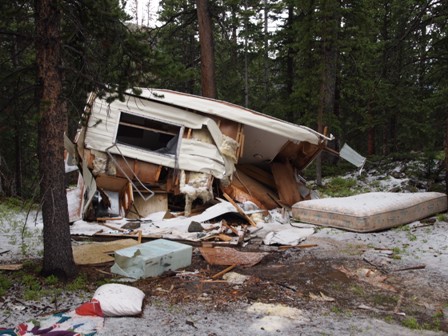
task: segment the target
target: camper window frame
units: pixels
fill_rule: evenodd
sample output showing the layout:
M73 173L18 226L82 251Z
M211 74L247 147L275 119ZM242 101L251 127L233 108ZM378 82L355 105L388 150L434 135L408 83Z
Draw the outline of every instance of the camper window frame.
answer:
M179 149L182 136L185 126L163 120L141 115L141 114L120 110L119 112L117 126L114 139L115 143L119 145L165 156L177 156ZM131 142L131 141L123 141L123 134L120 136L120 127L126 127L142 131L143 132L148 132L160 134L172 137L161 141L160 137L157 139L161 145L161 146L157 148L147 146L143 146ZM121 117L126 114L132 118L138 118L144 120L148 120L152 123L152 127L135 123L129 122L129 120L123 121ZM158 128L157 124L169 125L168 129L163 127Z

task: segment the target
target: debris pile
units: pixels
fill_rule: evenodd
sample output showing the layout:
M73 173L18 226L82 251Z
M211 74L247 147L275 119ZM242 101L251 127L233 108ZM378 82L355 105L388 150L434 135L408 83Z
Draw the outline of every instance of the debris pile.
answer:
M165 212L167 216L196 216L223 199L233 204L240 215L250 224L255 226L255 221L235 204L249 203L267 215L267 211L278 208L290 207L297 202L313 198L300 174L322 150L333 151L326 146L333 137L318 133L304 126L293 124L229 103L167 90L143 89L139 96L128 91L123 101L98 96L92 93L89 98L74 143L66 136L66 172L78 171L80 175L75 186L71 187L67 193L71 220L104 221L114 219L141 219L158 212Z

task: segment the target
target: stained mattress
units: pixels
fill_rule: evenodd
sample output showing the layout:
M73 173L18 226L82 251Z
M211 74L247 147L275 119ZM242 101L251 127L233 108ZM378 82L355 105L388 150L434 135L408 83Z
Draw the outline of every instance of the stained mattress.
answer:
M370 232L382 230L413 222L447 210L447 194L435 192L404 193L372 192L348 197L319 199L298 202L292 206L292 217L297 221L319 225L334 227L357 232Z

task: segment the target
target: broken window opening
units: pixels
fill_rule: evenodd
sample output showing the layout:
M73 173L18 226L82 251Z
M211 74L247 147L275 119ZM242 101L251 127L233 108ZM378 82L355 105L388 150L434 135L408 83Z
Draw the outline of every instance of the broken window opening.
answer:
M123 112L121 112L119 124L116 139L116 143L132 146L147 150L156 152L160 154L167 154L176 155L179 137L182 128L179 126L154 120Z

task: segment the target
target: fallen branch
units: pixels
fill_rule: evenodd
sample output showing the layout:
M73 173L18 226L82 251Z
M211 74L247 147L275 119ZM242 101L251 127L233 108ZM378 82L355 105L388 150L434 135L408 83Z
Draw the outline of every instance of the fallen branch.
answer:
M304 244L302 245L286 246L281 246L277 249L282 250L287 250L293 248L309 248L316 247L319 245L317 244Z
M396 269L391 272L396 272L410 270L424 269L427 266L423 264L421 264L419 265L412 266Z

